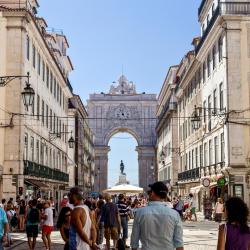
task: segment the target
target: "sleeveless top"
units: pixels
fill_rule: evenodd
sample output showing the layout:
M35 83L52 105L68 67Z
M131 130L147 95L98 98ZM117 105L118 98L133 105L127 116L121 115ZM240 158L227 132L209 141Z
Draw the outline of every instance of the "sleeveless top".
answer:
M25 208L27 207L23 206L20 206L19 215L25 215Z
M69 240L70 250L89 250L91 249L89 245L80 238L75 229L71 225L70 227L69 236ZM77 208L81 208L85 210L86 216L86 221L84 226L82 230L85 232L89 239L91 235L91 220L89 212L89 208L85 205L78 205L80 206L75 206L74 209Z
M248 247L250 243L250 230L249 233L244 233L246 234L241 233L240 228L238 225L231 224L227 223L227 230L226 243L225 250L248 250Z

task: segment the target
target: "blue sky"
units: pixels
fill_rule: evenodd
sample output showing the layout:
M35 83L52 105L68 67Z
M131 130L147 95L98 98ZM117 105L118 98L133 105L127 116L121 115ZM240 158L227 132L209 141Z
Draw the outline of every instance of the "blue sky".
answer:
M192 48L191 43L193 37L199 35L200 31L197 14L200 0L75 0L71 1L59 0L40 0L39 15L45 18L49 27L62 30L67 37L70 45L69 53L75 69L69 77L75 93L79 94L85 104L90 93L107 92L113 80L117 80L123 71L129 80L135 82L138 92L159 93L164 79L170 65L178 64L185 53ZM111 139L110 144L113 149L109 155L109 169L113 169L119 165L121 158L126 158L127 172L132 172L137 166L137 156L134 150L136 142L131 139ZM131 182L137 183L138 176L132 173ZM110 179L118 178L118 173L111 171ZM114 153L114 149L122 145L124 151Z

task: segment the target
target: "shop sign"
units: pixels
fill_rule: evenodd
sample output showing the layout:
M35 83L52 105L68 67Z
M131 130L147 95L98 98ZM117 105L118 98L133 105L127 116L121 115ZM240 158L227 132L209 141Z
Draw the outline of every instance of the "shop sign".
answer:
M210 185L210 179L206 178L202 180L202 185L205 187L209 187Z
M226 182L226 181L225 177L222 177L217 180L217 185L220 186L225 186Z

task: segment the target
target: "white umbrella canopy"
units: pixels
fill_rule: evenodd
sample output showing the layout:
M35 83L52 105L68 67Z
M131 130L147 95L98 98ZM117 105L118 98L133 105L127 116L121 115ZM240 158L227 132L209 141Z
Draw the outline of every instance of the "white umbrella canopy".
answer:
M142 188L135 186L127 184L120 184L122 185L113 186L112 188L104 190L103 193L116 194L122 193L131 194L136 194L143 193L143 188Z

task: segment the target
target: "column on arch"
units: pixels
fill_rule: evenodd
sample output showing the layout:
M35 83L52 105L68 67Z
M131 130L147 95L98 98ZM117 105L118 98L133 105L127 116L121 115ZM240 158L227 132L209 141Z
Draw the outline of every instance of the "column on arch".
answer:
M143 188L145 193L148 189L148 185L154 182L155 180L155 150L154 147L150 146L139 146L135 149L138 153L139 176L139 186ZM152 169L152 165L154 168L154 169Z
M96 146L95 149L95 175L94 190L98 192L102 192L103 190L107 189L108 185L107 176L108 178L108 152L110 151L110 147L108 146Z

